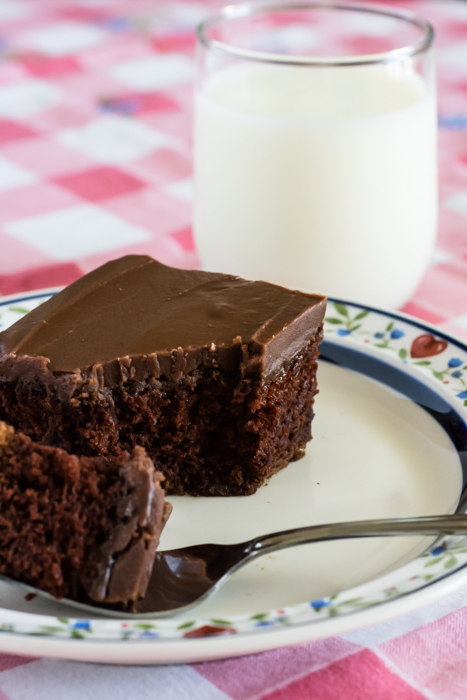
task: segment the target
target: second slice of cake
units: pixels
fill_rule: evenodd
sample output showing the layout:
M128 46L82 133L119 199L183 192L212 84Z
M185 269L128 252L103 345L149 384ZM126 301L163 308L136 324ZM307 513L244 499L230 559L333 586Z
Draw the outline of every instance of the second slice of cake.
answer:
M71 455L59 448L40 445L0 421L0 573L60 598L65 596L76 600L126 604L137 600L145 595L161 533L171 512L171 504L164 502L164 493L160 485L163 475L155 470L151 461L140 447L109 460Z
M166 480L167 493L202 495L251 495L272 474L301 456L311 435L318 351L326 302L326 297L294 291L263 282L252 282L228 275L169 268L146 256L128 256L102 266L63 290L0 334L0 417L36 440L82 455L111 457L141 445L162 467Z

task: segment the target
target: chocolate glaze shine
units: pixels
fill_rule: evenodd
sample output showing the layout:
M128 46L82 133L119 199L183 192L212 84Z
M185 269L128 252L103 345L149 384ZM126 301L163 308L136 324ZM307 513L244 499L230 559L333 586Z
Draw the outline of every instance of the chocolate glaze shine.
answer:
M202 365L219 366L223 369L247 369L260 364L264 377L272 376L291 360L324 319L326 297L290 290L264 282L250 282L234 276L198 271L180 270L166 266L146 256L127 256L106 264L69 286L0 334L0 376L13 379L18 372L44 375L76 374L83 380L93 378L101 386L114 386L127 379L144 380L150 377L178 378ZM24 358L25 363L18 363L18 358ZM16 358L14 365L7 358Z

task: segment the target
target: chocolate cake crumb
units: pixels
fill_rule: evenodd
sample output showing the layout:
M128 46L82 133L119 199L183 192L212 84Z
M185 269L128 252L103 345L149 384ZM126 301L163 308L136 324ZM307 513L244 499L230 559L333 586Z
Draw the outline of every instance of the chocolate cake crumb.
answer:
M58 598L65 597L111 603L132 601L144 596L151 571L160 535L172 507L164 501L164 493L160 485L162 474L157 471L141 446L110 460L72 455L61 449L36 444L27 436L15 432L12 427L0 421L0 574L45 591Z

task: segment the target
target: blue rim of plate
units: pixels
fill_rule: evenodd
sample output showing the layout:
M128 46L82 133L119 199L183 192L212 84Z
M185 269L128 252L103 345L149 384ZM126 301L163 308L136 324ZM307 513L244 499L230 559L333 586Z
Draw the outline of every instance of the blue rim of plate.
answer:
M458 510L464 510L467 500L467 344L439 331L434 327L404 314L338 299L330 298L325 323L325 339L321 347L322 359L354 370L381 382L405 395L429 412L440 424L450 437L458 452L464 475L463 488ZM231 616L221 620L194 618L190 620L173 618L138 621L111 619L89 619L54 617L0 608L0 632L18 635L38 635L62 639L105 641L161 641L193 640L219 635L249 635L263 631L310 624L334 617L353 613L413 594L467 567L467 539L463 537L445 537L420 556L381 579L376 579L333 596L254 614ZM0 330L5 328L54 294L59 289L49 289L0 299Z

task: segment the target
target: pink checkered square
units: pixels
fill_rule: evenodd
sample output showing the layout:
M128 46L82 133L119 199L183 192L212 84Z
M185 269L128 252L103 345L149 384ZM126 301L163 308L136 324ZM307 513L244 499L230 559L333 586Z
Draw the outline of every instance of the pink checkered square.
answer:
M195 246L192 229L191 227L188 227L172 233L171 237L177 241L185 251L195 251Z
M167 34L156 36L152 39L152 44L158 52L184 52L193 53L195 46L195 37L193 31L183 32Z
M5 144L14 141L33 138L38 134L35 131L29 127L15 121L6 119L0 119L0 144Z
M21 656L17 655L0 653L0 672L7 671L30 663L35 661L40 657L25 656Z
M259 655L248 656L238 659L216 661L194 666L197 672L235 700L248 700L259 697L259 692L266 694L278 688L288 688L293 683L350 655L354 655L360 647L338 638L282 649L269 651Z
M445 317L439 314L429 310L420 305L413 302L409 302L401 309L403 312L421 319L429 323L434 324L438 324L443 323L446 319Z
M63 286L70 284L82 275L81 269L74 263L61 263L50 265L42 265L38 267L33 267L25 271L21 271L7 274L0 274L0 293L3 295L8 295L26 291L31 291L45 288ZM0 671L3 670L1 667L3 657L0 656Z
M145 183L135 177L113 167L102 166L68 175L65 175L54 179L54 182L61 187L88 201L97 202L127 194L138 190L145 187Z
M372 651L366 649L341 659L294 682L276 691L262 695L262 700L426 700L425 696L412 687L387 667Z
M29 54L23 54L19 60L31 75L51 78L55 76L79 72L83 70L78 60L74 56L52 57L46 56L39 54L31 53Z

